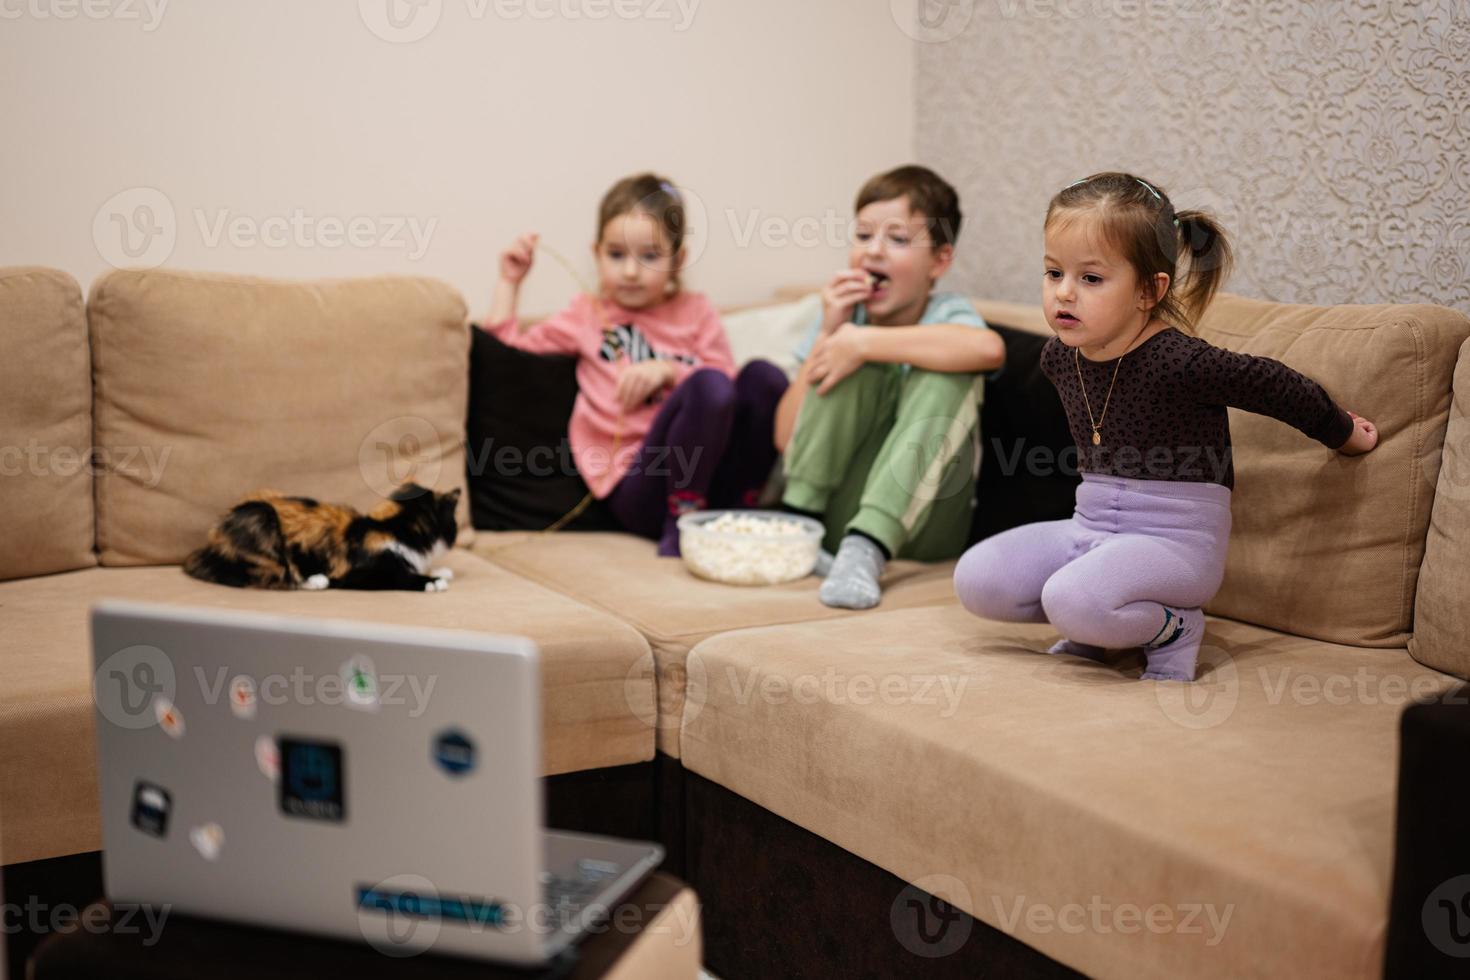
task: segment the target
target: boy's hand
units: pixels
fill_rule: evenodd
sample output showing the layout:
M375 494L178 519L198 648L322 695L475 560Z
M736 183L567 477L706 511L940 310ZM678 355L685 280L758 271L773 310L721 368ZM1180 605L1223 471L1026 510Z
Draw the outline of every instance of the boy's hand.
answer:
M673 383L675 379L675 369L669 362L658 360L649 360L627 367L619 377L616 390L616 394L624 411L632 411L658 390Z
M532 233L519 236L512 245L500 255L500 278L514 285L520 283L529 271L534 261L534 252L539 240L539 234Z
M865 339L867 330L850 322L842 325L833 332L818 341L807 361L809 379L816 385L818 395L825 395L840 382L862 367L867 361Z
M1364 454L1372 450L1378 443L1379 434L1376 426L1369 420L1349 411L1354 423L1354 429L1348 439L1337 451L1343 454L1353 456Z
M823 315L821 338L830 335L852 319L856 305L869 297L872 291L870 278L864 270L850 268L837 272L822 291Z

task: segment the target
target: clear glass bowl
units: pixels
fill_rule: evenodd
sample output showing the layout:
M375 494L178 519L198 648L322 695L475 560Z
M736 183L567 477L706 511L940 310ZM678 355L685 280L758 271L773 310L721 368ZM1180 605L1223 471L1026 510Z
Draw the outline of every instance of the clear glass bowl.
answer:
M745 510L697 511L685 515L678 520L681 553L685 564L697 577L732 585L773 585L797 580L811 574L817 561L824 532L822 524L813 519L778 511ZM746 529L713 529L707 526L727 515L740 520ZM798 526L798 533L762 533L759 524L777 524Z

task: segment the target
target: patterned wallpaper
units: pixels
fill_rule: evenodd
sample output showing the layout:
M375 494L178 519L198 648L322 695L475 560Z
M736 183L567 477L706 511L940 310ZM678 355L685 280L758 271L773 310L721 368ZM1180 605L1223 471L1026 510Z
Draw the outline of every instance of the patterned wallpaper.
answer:
M1431 301L1470 311L1470 0L1407 2L1278 0L919 0L916 141L918 157L957 184L967 216L951 285L997 299L1040 302L1041 219L1051 193L1078 177L1103 169L1126 169L1162 183L1177 207L1213 209L1233 235L1239 261L1228 290L1281 301L1316 303Z

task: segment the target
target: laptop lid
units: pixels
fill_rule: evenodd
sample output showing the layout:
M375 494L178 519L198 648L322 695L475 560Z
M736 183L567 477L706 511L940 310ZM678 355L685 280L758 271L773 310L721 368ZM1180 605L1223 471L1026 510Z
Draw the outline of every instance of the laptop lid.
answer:
M433 950L530 964L545 960L548 933L522 913L540 902L543 834L539 654L529 639L471 633L104 601L93 610L94 685L107 894L113 901L171 905L178 912L367 941L393 955Z

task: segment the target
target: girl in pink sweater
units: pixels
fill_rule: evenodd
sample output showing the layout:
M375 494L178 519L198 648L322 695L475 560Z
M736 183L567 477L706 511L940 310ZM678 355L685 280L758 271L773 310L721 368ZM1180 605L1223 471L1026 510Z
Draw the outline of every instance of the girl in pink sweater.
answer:
M565 310L523 332L516 316L519 287L532 265L537 235L523 235L500 257L500 274L484 329L504 342L530 352L576 355L578 390L568 435L578 471L592 492L628 530L659 541L659 555L678 555L677 517L708 506L750 505L776 460L773 436L775 407L787 384L783 372L767 362L754 361L737 375L730 347L716 311L702 294L682 291L678 277L684 260L685 213L679 193L670 182L650 173L619 180L601 200L595 251L600 295L578 294Z

